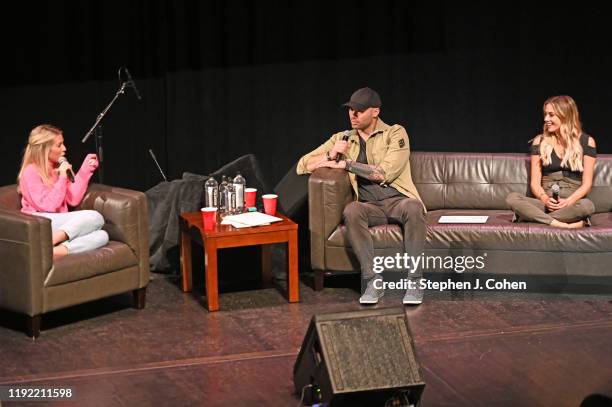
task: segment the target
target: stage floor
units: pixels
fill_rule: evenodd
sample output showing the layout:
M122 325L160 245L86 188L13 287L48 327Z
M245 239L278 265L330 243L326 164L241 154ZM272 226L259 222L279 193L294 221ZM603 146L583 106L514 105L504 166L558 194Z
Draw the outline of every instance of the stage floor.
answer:
M342 288L343 282L317 293L304 283L300 285L300 303L290 305L275 287L220 293L221 312L209 313L203 308L202 289L186 294L181 292L178 280L155 273L147 293L147 307L140 311L131 308L131 295L122 295L44 315L40 338L32 342L21 330L21 319L7 312L0 313L0 385L71 386L77 395L74 403L46 402L51 406L296 406L299 400L293 393L292 368L312 314L363 309L357 302L359 295L354 288ZM422 406L578 406L585 396L596 391L612 392L612 303L610 295L517 294L505 293L475 296L429 293L422 306L406 308L420 364L427 381ZM401 296L385 295L378 307L401 307ZM17 405L2 401L3 406ZM18 403L37 406L41 403Z

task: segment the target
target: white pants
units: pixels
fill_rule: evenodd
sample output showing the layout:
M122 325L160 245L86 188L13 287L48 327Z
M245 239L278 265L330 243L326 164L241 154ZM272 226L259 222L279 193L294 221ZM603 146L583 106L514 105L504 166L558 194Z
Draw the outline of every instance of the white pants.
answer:
M99 212L92 210L82 210L62 213L48 213L38 212L34 214L51 220L52 233L60 230L64 231L68 237L68 240L61 243L67 248L69 254L78 253L99 248L107 244L109 240L107 232L101 229L104 224L104 220L102 216Z

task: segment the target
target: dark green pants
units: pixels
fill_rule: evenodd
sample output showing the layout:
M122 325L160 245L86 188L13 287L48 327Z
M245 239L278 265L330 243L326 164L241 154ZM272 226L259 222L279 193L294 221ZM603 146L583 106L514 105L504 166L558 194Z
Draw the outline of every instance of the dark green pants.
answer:
M569 206L555 211L550 212L539 199L527 197L514 191L507 196L506 201L508 205L515 213L521 221L534 222L549 224L555 219L559 221L567 223L574 222L584 219L594 213L595 209L591 200L584 198ZM562 172L556 172L542 178L542 185L547 195L552 196L552 185L556 183L560 188L559 198L567 198L581 185L580 181L568 177L564 177Z
M368 280L376 276L373 270L374 250L374 243L369 228L373 226L383 225L391 223L398 224L403 228L405 253L417 257L424 253L424 244L426 233L426 223L422 204L419 200L402 196L389 198L380 201L364 203L355 201L348 204L343 211L344 223L347 230L347 237L356 256L360 263L363 280ZM422 276L422 269L411 270L408 277L413 278L418 278Z

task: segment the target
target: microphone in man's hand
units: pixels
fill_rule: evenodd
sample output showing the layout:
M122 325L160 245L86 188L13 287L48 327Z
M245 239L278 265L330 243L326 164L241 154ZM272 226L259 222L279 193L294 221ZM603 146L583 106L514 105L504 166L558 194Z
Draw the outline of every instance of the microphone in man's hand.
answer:
M75 178L72 169L69 168L66 172L66 174L69 180L73 183L75 182ZM58 162L60 165L65 162L68 163L67 159L63 156L59 158Z
M558 184L553 184L551 188L552 192L552 197L557 203L559 199L559 196L560 188Z
M350 134L351 133L347 130L345 130L342 139L342 141L348 141ZM336 162L339 162L342 154L338 153L336 157Z

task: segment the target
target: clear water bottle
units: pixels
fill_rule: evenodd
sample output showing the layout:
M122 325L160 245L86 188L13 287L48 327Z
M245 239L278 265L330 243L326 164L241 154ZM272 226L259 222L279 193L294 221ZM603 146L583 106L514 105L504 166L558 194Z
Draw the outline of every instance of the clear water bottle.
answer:
M228 182L225 191L226 214L236 214L236 194L234 186L231 182L231 178L228 177Z
M235 190L236 198L236 212L241 213L246 210L245 205L245 189L246 181L244 177L238 172L236 176L233 180L233 185Z
M219 207L218 197L219 199L219 191L218 184L214 177L210 176L206 182L204 186L205 192L205 207Z
M220 215L225 215L227 212L227 196L226 191L228 184L226 175L222 175L221 180L221 184L220 182L218 191L219 195L219 211Z

